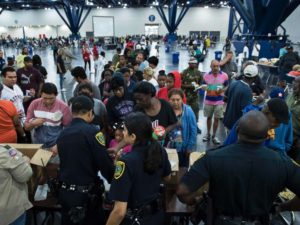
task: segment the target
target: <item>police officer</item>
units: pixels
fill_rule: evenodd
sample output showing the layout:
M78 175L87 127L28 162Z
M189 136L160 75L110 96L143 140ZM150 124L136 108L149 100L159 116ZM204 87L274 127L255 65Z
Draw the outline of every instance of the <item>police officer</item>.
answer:
M182 202L192 204L196 202L193 193L204 184L209 181L209 194L213 203L213 215L214 225L232 225L237 224L254 225L262 225L269 224L269 213L271 210L273 202L280 191L287 187L298 196L300 196L300 168L289 159L263 146L263 142L267 138L269 126L268 120L262 112L252 111L241 117L237 130L239 139L238 143L207 152L203 157L199 159L183 177L177 191L177 195Z
M7 145L0 145L0 175L1 179L0 186L0 225L15 224L21 225L25 225L26 221L26 210L30 209L32 206L28 198L27 186L27 182L31 177L33 172L29 163L29 158L22 155L22 153L11 147Z
M115 204L106 225L130 224L151 225L155 224L159 225L164 224L164 217L162 203L160 196L160 184L163 178L168 179L171 172L171 168L166 151L152 137L152 126L149 117L140 112L132 113L125 119L124 136L125 143L132 145L132 151L128 154L121 156L120 160L116 162L115 172L109 195L110 199L114 200Z
M109 183L112 178L114 169L112 161L105 149L105 140L104 135L93 126L89 124L93 119L93 104L92 100L85 96L78 96L72 102L72 109L73 119L70 126L63 130L57 141L58 152L60 159L60 166L59 179L60 183L59 200L62 206L62 224L66 225L77 224L99 225L104 224L104 218L101 201L101 197L103 192L101 183L97 175L99 170Z

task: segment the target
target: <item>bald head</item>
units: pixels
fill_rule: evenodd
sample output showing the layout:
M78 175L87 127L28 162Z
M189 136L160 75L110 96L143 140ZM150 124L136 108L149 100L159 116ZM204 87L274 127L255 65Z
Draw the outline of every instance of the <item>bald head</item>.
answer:
M240 140L251 143L261 143L267 138L269 127L269 123L267 118L262 112L253 110L244 115L239 121L237 129L238 135L239 140Z
M219 72L219 61L215 60L212 60L211 63L211 70L213 74L218 74Z

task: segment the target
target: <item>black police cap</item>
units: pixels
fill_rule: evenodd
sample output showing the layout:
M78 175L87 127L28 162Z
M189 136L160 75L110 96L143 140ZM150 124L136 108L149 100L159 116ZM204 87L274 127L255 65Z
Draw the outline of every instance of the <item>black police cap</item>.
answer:
M88 97L81 95L82 96L75 97L72 102L72 112L76 112L77 110L77 112L82 110L86 110L89 111L93 109L93 101Z

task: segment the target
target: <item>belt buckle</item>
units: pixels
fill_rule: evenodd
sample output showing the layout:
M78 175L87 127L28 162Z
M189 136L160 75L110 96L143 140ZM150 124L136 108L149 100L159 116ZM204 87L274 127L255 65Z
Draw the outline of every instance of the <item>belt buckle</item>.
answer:
M71 191L75 191L76 189L76 185L70 185L69 190Z
M77 191L83 193L87 193L88 191L88 189L84 186L77 186Z

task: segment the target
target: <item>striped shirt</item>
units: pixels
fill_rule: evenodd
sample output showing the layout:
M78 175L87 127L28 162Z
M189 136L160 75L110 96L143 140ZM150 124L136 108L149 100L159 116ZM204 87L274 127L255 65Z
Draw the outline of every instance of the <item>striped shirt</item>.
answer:
M213 75L212 72L206 73L203 78L204 82L204 84L207 84L207 91L205 100L205 104L210 105L223 105L224 103L223 98L224 100L224 96L222 92L222 94L218 94L218 90L223 89L228 85L228 75L225 73L221 71L216 75L218 76Z
M42 144L44 148L50 148L56 144L56 140L62 130L65 126L69 125L72 119L72 115L70 109L62 100L56 99L52 107L48 108L43 104L43 100L44 99L40 98L33 101L30 105L27 112L26 122L29 122L37 118L42 118L46 120L43 125L39 127L35 128L33 138L33 143Z

